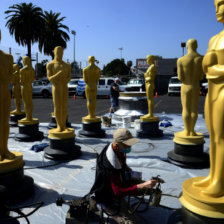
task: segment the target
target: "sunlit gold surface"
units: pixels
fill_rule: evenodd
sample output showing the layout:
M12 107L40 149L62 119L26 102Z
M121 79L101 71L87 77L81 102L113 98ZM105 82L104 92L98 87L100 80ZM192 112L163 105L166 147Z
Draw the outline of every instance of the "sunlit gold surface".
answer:
M193 185L194 182L199 182L204 178L202 177L194 177L196 178L191 178L185 181L184 182L182 188L183 186L183 191L182 196L180 199L181 204L186 208L191 211L197 214L208 217L213 218L220 218L224 219L224 196L218 197L213 197L203 194L200 188L195 188Z
M53 129L49 130L49 133L48 138L51 139L64 139L75 138L75 136L74 129L72 128L68 128L64 129L64 130L60 132L59 133L57 129Z
M144 75L145 79L145 86L147 99L148 107L148 114L145 115L140 117L140 118L143 122L143 119L151 119L155 116L153 116L154 106L154 92L155 86L154 82L157 70L157 69L155 65L155 59L153 55L148 55L147 58L147 62L149 66L149 67Z
M67 110L68 98L68 89L67 84L70 80L71 74L71 65L67 63L62 60L63 54L63 48L59 46L54 49L54 53L55 57L52 61L47 64L47 76L49 80L53 84L52 88L52 92L54 107L54 115L57 123L57 127L58 128L54 129L55 134L57 132L64 132L66 129ZM49 135L51 135L50 132L49 130Z
M180 200L183 206L191 211L206 217L219 218L224 218L224 146L224 106L223 108L224 100L224 34L224 30L210 39L208 50L203 60L203 69L208 80L208 92L205 104L205 119L210 135L210 174L206 177L199 177L186 180L183 184L183 195ZM224 23L224 0L216 0L215 2L217 21Z
M3 173L17 169L23 167L24 164L23 157L22 153L18 152L11 151L11 152L14 156L14 158L12 159L4 159L4 160L0 162L0 174Z
M12 113L9 114L20 115L24 114L24 111L21 111L21 102L22 104L21 95L21 91L20 80L20 76L19 65L15 64L13 66L13 74L12 85L13 83L12 93L14 97L16 109L10 112Z
M95 118L91 118L88 116L84 117L82 117L82 122L86 122L90 123L99 122L101 121L100 117L96 116Z
M202 61L203 57L197 53L197 42L194 38L187 41L187 49L188 53L184 56L178 59L177 63L178 77L181 82L182 82L181 91L182 114L183 121L184 125L184 131L182 132L183 136L195 136L196 134L194 130L198 115L198 105L200 89L200 80L203 79L204 75L202 67Z
M9 126L10 107L11 105L10 97L9 84L10 83L12 79L13 67L13 58L11 55L7 54L2 51L0 51L0 163L6 159L12 159L15 157L13 153L9 152L8 147Z
M24 67L21 69L20 70L20 81L22 85L22 96L24 103L24 108L26 115L26 117L17 122L19 123L21 120L21 122L25 122L28 124L32 124L33 120L32 115L33 110L32 95L32 82L34 81L35 77L35 73L33 68L32 67L30 59L28 56L24 56L22 60L23 60Z
M88 61L90 65L83 69L83 77L84 81L86 84L85 91L87 102L88 115L87 116L82 118L83 121L85 121L89 120L89 122L96 122L96 118L97 119L95 114L96 108L96 104L97 88L97 84L99 80L100 76L100 69L95 64L95 57L93 56L89 56Z
M146 122L155 122L159 121L159 117L156 116L150 117L141 116L140 119L141 121Z
M174 132L174 137L173 141L176 143L183 145L197 145L202 144L206 141L204 141L204 137L202 133L196 132L196 135L194 136L187 136L183 135L183 132L176 132L175 134Z

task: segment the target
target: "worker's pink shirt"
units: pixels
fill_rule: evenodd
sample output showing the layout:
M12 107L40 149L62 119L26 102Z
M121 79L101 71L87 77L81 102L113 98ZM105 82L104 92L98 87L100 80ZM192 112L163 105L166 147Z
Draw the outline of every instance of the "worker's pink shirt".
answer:
M117 197L121 197L129 195L134 195L138 192L137 187L137 185L135 185L128 187L124 187L121 181L121 179L120 174L112 174L110 178L111 186L115 196Z

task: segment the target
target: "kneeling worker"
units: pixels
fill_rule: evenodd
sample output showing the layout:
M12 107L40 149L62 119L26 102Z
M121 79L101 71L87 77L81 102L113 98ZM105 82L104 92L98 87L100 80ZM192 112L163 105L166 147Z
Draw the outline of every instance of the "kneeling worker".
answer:
M126 163L126 153L129 153L131 151L131 147L139 141L133 137L129 130L121 128L114 132L113 138L113 142L105 147L100 154L97 159L97 163L95 181L90 193L95 194L95 198L98 204L100 204L107 213L118 223L138 223L134 214L130 214L128 211L128 207L125 201L124 197L130 195L137 195L144 190L153 188L157 182L156 180L151 180L135 185L130 186L125 179L125 171L129 171L131 170Z

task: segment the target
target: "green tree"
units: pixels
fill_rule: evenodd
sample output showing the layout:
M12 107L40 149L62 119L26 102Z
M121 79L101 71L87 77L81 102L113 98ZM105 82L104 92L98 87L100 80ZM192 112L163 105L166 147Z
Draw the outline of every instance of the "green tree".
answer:
M127 67L130 69L132 67L133 63L131 60L129 61L127 61Z
M72 70L72 74L80 74L81 73L80 69L81 70L77 61L74 62L74 60L71 64Z
M53 60L54 56L53 51L56 46L60 46L64 48L68 47L67 46L66 42L71 39L67 33L68 31L69 33L69 29L66 25L62 24L63 20L67 17L60 17L61 13L55 13L51 11L50 12L44 11L45 26L40 39L39 42L39 48L40 52L44 51L44 54L49 55L50 55Z
M118 59L116 59L112 61L106 65L103 69L103 74L106 76L113 76L119 74L122 76L123 75L127 75L129 73L129 69L126 64L125 65L123 58L122 60Z
M20 45L25 46L27 46L28 55L31 59L31 45L36 42L38 42L40 35L43 30L45 22L44 23L43 13L41 8L36 6L31 3L27 4L28 3L22 3L18 4L15 4L9 7L9 10L5 11L7 21L6 23L6 27L8 27L10 34L15 37L16 42Z
M46 72L46 66L48 62L48 60L46 59L42 61L40 62L42 63L37 63L36 66L35 70L37 70L37 77L42 78L47 77Z

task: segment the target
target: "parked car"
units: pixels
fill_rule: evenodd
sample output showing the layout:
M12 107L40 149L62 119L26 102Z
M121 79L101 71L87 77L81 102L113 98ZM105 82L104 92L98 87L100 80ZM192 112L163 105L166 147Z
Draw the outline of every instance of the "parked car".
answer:
M76 94L76 90L78 83L79 79L71 79L68 83L68 87L69 95L73 95Z
M127 84L125 88L125 91L142 91L143 86L144 82L144 79L130 79Z
M47 84L41 80L35 80L32 85L32 89L33 89L32 91L34 96L44 96L42 97L47 98L52 95L52 83L48 82Z
M179 95L181 91L181 87L182 83L181 82L178 78L179 77L171 77L169 81L168 88L168 94L169 96L172 95L178 94Z
M97 85L97 96L109 96L110 94L110 87L113 82L114 82L114 78L100 78L100 79ZM83 79L80 79L78 82L76 94L79 96L81 96L85 97L85 85L86 85ZM118 86L120 86L121 91L125 91L126 87L126 85L122 84Z

